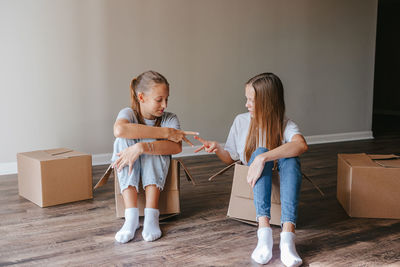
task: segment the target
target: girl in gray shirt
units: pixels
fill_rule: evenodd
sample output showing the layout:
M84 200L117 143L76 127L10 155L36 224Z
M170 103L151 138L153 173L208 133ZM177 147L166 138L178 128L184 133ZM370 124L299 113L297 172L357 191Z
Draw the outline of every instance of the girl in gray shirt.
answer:
M114 134L116 138L114 145L112 160L114 168L117 168L117 174L125 207L125 223L115 236L117 242L125 243L133 239L136 231L139 227L139 212L137 206L137 194L140 177L146 196L146 201L144 213L145 217L142 234L144 240L153 241L161 237L161 231L159 225L159 218L158 201L160 192L164 186L170 163L171 154L179 154L182 150L182 140L192 145L185 135L198 133L181 131L179 121L175 114L164 111L167 106L169 91L169 84L165 77L154 71L146 71L131 81L131 107L125 108L120 111L114 125Z

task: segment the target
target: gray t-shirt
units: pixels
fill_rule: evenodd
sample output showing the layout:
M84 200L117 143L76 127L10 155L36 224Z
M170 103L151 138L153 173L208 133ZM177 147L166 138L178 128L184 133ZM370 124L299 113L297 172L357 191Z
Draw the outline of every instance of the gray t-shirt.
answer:
M168 112L164 112L162 116L161 125L159 126L164 127L172 128L179 129L180 129L180 124L178 118L175 114ZM119 113L116 120L121 119L125 119L129 121L131 123L138 123L138 121L132 108L127 107L127 108L122 109ZM156 119L152 120L144 119L146 125L150 126L154 126L156 122Z

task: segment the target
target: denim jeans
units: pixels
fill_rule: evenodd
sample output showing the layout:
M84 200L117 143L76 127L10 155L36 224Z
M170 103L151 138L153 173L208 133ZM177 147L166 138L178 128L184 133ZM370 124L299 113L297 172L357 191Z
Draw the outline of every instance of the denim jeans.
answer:
M290 222L296 226L298 204L301 184L302 179L300 161L298 157L293 157L291 158L283 158L278 160L278 165L280 180L280 190L281 212L281 225L286 222ZM256 210L257 222L259 217L266 217L271 218L270 212L271 204L271 197L272 175L273 163L272 161L266 162L264 168L260 177L257 181L253 189L254 197L254 202ZM254 151L248 163L249 167L256 157L257 156L268 151L268 149L260 147Z

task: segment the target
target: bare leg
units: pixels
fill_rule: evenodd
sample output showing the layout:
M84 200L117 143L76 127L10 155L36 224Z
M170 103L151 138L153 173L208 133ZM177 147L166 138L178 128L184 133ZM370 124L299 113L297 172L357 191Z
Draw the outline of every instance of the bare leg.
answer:
M124 201L125 209L132 208L137 208L137 191L135 187L130 186L124 190L123 191L122 193Z
M160 192L156 185L149 185L145 187L146 201L146 208L158 209L158 205Z
M269 221L268 217L259 217L258 220L259 224L259 228L270 227L271 227Z

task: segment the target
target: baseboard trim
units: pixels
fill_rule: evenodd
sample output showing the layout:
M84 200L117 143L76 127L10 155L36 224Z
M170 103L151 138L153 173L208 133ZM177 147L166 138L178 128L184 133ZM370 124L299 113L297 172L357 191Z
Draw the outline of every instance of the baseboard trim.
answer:
M307 136L305 138L308 145L315 144L332 143L337 142L354 141L359 140L363 140L374 139L372 131L361 131L359 132L340 133L334 134L319 135Z
M321 135L306 136L305 139L309 145L314 144L318 144L340 142L350 141L363 140L373 139L372 131L362 131L358 132L354 132L333 134ZM112 155L111 153L105 153L103 154L96 154L92 155L92 165L94 166L110 164L110 160ZM181 153L173 156L173 158L182 157L186 157L198 155L204 155L209 154L203 150L197 153L193 152L201 146L188 147L190 146L184 146ZM17 162L7 162L5 163L0 163L0 175L17 174ZM223 147L224 143L221 144Z

